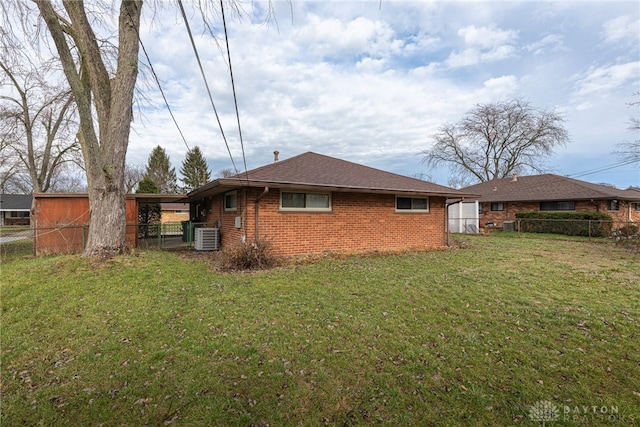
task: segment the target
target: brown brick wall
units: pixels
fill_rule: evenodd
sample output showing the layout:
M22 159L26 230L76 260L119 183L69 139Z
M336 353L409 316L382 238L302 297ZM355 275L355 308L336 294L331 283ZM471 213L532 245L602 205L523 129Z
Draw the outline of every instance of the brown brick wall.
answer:
M444 198L430 197L430 213L395 213L395 195L379 195L356 193L332 193L332 212L296 212L280 210L280 191L272 188L259 202L259 237L268 239L273 245L274 251L281 255L294 255L320 253L327 251L349 253L373 250L388 251L423 248L435 248L444 246L446 242L444 227ZM248 241L253 241L255 234L255 200L263 189L249 190L246 207L243 193L238 191L238 212L224 212L220 210L221 196L213 203L210 215L206 220L211 221L219 218L221 222L222 245L231 244L240 240L245 233ZM235 216L242 216L242 229L235 228Z
M521 212L535 212L539 211L539 202L504 202L504 211L491 211L491 203L484 202L483 204L483 212L480 216L480 221L486 224L488 222L494 222L496 226L501 227L504 221L515 221L515 214ZM601 212L610 215L614 221L623 222L627 221L640 222L640 212L636 211L634 205L626 202L620 202L618 211L607 211L607 201L597 201L593 202L587 201L578 201L575 205L575 212Z
M164 223L175 223L183 221L189 221L189 213L188 211L181 213L175 213L175 210L163 210L161 213L161 221L164 225Z

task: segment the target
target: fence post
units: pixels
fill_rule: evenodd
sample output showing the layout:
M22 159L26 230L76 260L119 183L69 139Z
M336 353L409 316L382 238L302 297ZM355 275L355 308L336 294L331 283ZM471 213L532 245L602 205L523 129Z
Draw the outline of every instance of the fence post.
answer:
M588 220L588 231L589 241L591 241L592 231L592 220Z
M84 250L86 247L86 237L85 230L87 229L87 225L86 224L82 226L82 249Z

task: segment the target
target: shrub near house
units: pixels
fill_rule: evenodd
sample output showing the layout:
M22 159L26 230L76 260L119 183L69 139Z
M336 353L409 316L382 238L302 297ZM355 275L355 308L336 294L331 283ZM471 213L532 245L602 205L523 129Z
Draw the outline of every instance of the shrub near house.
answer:
M526 232L560 234L574 236L603 237L610 235L612 228L613 221L610 215L596 212L522 212L515 215L519 222L520 230Z

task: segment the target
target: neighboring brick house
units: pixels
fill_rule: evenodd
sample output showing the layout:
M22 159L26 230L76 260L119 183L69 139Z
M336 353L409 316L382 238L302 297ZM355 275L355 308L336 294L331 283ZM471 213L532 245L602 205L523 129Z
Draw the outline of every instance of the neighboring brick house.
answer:
M492 223L499 227L506 221L515 221L515 213L524 212L555 211L600 212L610 215L615 222L640 222L640 192L632 190L622 190L609 186L591 183L552 174L518 176L488 181L461 189L466 192L482 194L479 200L479 215L481 223Z
M163 224L168 223L176 223L190 220L189 213L189 208L190 208L188 203L161 203L161 221Z
M216 222L220 225L221 247L243 241L250 243L264 238L272 244L274 252L281 255L296 255L330 252L351 253L373 250L392 251L444 247L446 243L446 223L445 204L447 198L461 198L469 194L446 187L315 153L309 152L278 162L276 153L276 162L232 177L217 179L189 193L192 217L201 222Z
M30 212L33 199L31 194L28 195L0 194L0 226L26 226L30 225Z

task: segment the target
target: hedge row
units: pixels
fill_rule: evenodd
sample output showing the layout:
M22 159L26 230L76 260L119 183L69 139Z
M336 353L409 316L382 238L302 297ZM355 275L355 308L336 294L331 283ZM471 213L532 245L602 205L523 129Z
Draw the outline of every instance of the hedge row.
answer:
M575 236L605 237L611 234L613 220L609 215L597 212L525 212L516 214L516 218L519 220L520 230L526 232L560 234Z

